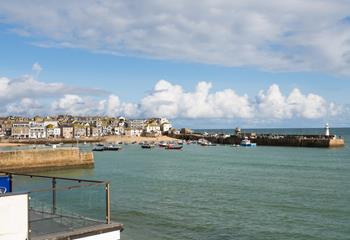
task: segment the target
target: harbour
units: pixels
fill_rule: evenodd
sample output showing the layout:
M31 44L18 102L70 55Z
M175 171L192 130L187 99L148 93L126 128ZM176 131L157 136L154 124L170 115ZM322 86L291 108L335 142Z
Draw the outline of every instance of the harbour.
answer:
M182 151L167 151L157 146L150 150L143 149L137 144L124 145L122 151L106 151L94 153L95 168L81 169L64 169L52 171L41 171L37 174L66 177L77 177L85 179L111 179L111 220L124 223L123 240L200 239L310 239L322 240L335 239L347 239L350 233L347 227L350 216L349 204L350 164L349 160L350 150L348 144L341 148L294 148L282 146L258 146L254 148L233 148L229 145L218 145L214 147L205 147L198 144L184 144ZM94 192L81 191L79 195L70 200L74 206L81 201L87 202L89 207L71 208L69 202L63 202L61 206L80 213L89 212L96 213L95 217L99 217L100 202ZM350 129L333 129L335 134L343 136L345 140L350 139ZM304 129L304 134L317 132L323 129ZM284 129L288 135L299 134L296 130ZM93 146L80 144L80 148L91 150Z

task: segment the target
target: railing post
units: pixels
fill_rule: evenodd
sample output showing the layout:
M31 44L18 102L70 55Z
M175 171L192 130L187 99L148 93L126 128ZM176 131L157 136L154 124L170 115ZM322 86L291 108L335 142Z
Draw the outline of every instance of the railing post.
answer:
M10 186L9 192L12 192L13 190L13 175L11 174L9 174L9 188Z
M106 200L106 213L105 217L106 221L106 224L110 224L110 184L108 183L107 182L105 186Z
M52 214L55 214L56 212L56 178L52 178Z

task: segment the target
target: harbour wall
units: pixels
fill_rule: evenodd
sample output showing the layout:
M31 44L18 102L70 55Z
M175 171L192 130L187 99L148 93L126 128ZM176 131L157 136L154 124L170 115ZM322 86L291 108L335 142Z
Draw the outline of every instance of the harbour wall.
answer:
M94 163L93 154L92 152L82 152L77 148L58 148L56 149L34 149L26 150L6 151L0 152L0 170L14 170L18 171L37 170L57 169L66 168L93 167Z
M274 136L274 137L267 135L258 135L257 137L249 138L251 142L261 146L279 146L302 147L318 147L322 148L335 147L343 147L345 144L344 139L336 139L332 136L328 137L317 135L302 135L304 136L296 135L292 135ZM235 144L239 144L244 138L244 136L231 135L230 137L224 137L204 136L200 134L175 134L170 136L178 139L191 140L197 140L203 138L211 142L219 144L228 144L232 145Z

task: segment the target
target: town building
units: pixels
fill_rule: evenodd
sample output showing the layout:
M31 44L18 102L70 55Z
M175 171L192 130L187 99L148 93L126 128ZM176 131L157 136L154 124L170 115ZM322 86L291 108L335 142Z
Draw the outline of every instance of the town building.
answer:
M72 125L64 125L62 126L61 127L61 137L64 138L68 139L73 138L73 130L74 130Z
M11 130L11 137L18 139L29 138L30 127L29 126L29 122L15 122L17 123L13 123Z
M30 122L29 125L29 138L33 139L37 139L46 138L46 128L43 122Z

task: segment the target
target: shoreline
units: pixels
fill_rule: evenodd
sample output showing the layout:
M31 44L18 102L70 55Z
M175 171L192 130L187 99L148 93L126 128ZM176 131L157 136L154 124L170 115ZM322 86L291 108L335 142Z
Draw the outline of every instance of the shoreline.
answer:
M20 146L29 145L24 143L19 143L7 142L9 143L5 142L0 142L0 147L13 147Z
M164 142L171 141L178 140L178 139L171 137L167 136L149 137L142 137L144 136L139 137L133 136L135 137L123 136L117 136L113 135L115 136L107 136L101 141L104 142L119 142L130 143L134 142L139 143L143 141L147 141L149 142L153 141L155 142L166 141Z
M152 141L158 142L163 141L173 141L178 139L171 137L167 136L149 137L139 136L141 137L132 136L134 137L126 136L119 136L113 135L111 136L106 136L99 138L82 138L78 140L80 144L81 143L86 142L90 143L107 142L121 142L128 143L137 142L137 143L145 141L151 142ZM24 139L18 140L12 139L10 140L0 140L0 147L13 147L29 145L41 144L52 143L50 144L61 143L68 144L73 143L77 143L77 139Z

